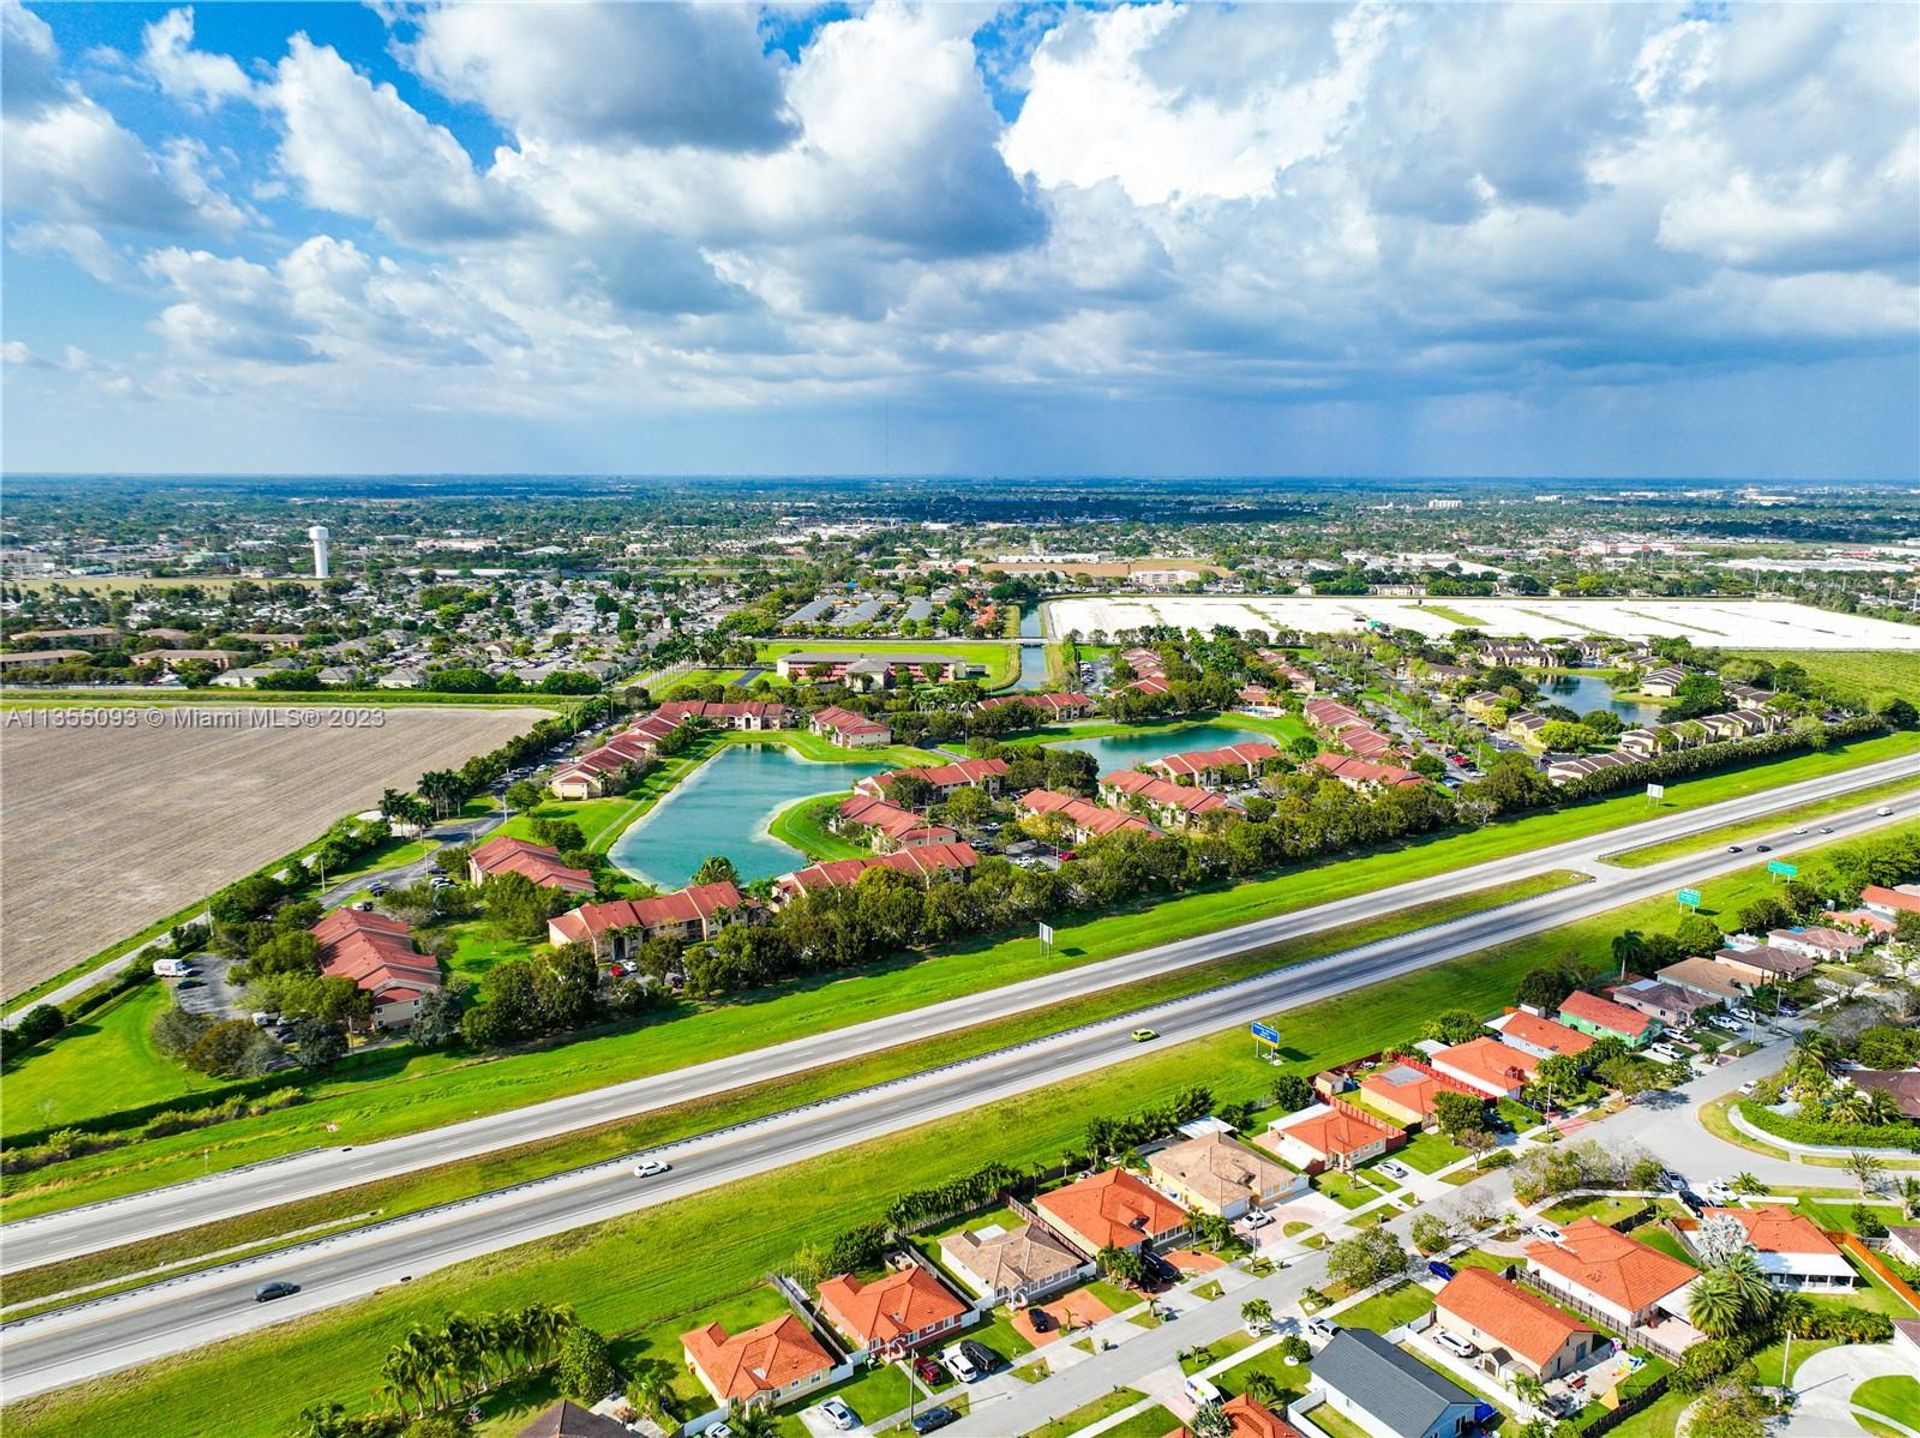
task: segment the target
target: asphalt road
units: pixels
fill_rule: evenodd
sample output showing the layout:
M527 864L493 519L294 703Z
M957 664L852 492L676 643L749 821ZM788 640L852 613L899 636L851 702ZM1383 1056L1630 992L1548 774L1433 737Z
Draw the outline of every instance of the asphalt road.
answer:
M1631 830L1573 841L1273 917L741 1054L372 1144L318 1149L158 1190L0 1226L0 1273L10 1273L279 1204L598 1125L1059 1002L1165 972L1230 956L1547 870L1582 869L1596 878L1577 892L1582 914L1596 912L1662 889L1711 872L1705 859L1686 859L1652 869L1622 870L1599 861L1602 854L1692 833L1915 772L1915 760L1904 758L1633 826ZM1481 934L1483 915L1411 936L1426 944L1463 929ZM1857 816L1825 820L1838 832L1873 813L1870 805ZM1731 857L1733 867L1752 862L1751 854ZM1775 848L1785 854L1791 841L1784 836Z
M1127 1035L1142 1022L1158 1030L1162 1044L1195 1038L1258 1018L1277 1019L1284 1037L1285 1010L1671 890L1683 875L1690 883L1754 863L1750 852L1676 861L1639 870L1608 870L1605 879L1356 948L1208 992L653 1151L673 1169L654 1180L632 1177L629 1159L603 1164L10 1324L0 1329L0 1378L9 1397L27 1396L330 1307L454 1263L669 1201L1133 1058L1142 1051ZM254 1287L273 1278L301 1284L298 1296L268 1304L253 1302ZM1826 821L1841 833L1873 823L1872 805ZM1775 844L1783 855L1823 839L1816 834Z

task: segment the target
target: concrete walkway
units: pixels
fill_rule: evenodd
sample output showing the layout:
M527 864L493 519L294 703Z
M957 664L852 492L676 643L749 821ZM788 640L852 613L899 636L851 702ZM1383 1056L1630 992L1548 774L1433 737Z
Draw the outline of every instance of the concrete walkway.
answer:
M1920 1378L1920 1359L1911 1348L1898 1342L1872 1345L1849 1345L1823 1350L1806 1359L1793 1378L1798 1401L1783 1431L1790 1438L1838 1438L1861 1431L1853 1419L1852 1392L1871 1378L1898 1375Z

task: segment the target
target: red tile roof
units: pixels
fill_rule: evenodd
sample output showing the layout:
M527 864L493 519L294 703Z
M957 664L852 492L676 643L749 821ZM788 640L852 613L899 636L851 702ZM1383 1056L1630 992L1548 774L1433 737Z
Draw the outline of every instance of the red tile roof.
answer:
M841 734L849 736L879 733L891 734L890 727L866 716L837 705L829 705L815 712L812 717L813 722L823 724Z
M820 889L852 887L865 872L874 869L890 869L922 877L953 871L973 869L978 861L978 855L968 843L931 843L881 856L823 862L782 876L777 882L780 887L800 894Z
M1920 893L1908 892L1906 888L1892 888L1876 885L1868 885L1862 891L1860 903L1864 906L1885 908L1906 912L1920 913Z
M1477 1038L1466 1043L1438 1050L1431 1055L1436 1066L1455 1069L1470 1082L1495 1086L1504 1091L1524 1086L1530 1080L1540 1061L1536 1056L1489 1038Z
M1804 1254L1839 1257L1841 1251L1810 1219L1781 1205L1770 1205L1756 1208L1706 1208L1702 1217L1729 1216L1742 1224L1754 1249L1761 1253Z
M1035 1207L1097 1250L1105 1246L1130 1247L1144 1240L1185 1227L1188 1217L1186 1211L1129 1172L1115 1168L1037 1196Z
M1168 780L1136 770L1117 770L1101 776L1100 783L1157 806L1178 809L1188 814L1199 814L1226 807L1227 801L1221 794L1191 786L1179 785Z
M916 1262L865 1285L853 1275L842 1275L820 1284L819 1301L864 1346L914 1334L964 1314L968 1308L927 1269Z
M1309 1149L1330 1158L1343 1157L1380 1143L1402 1136L1402 1129L1347 1108L1334 1108L1325 1113L1287 1125L1278 1132L1286 1138L1296 1139Z
M1425 781L1418 773L1396 766L1376 763L1365 759L1323 752L1315 756L1314 763L1331 777L1352 784L1370 784L1391 787L1417 786Z
M1529 1244L1525 1250L1528 1260L1627 1311L1639 1313L1697 1277L1696 1268L1602 1224L1591 1217L1583 1217L1564 1227L1560 1243L1540 1241Z
M1077 829L1086 831L1092 838L1123 830L1157 833L1153 826L1137 816L1124 811L1097 805L1085 799L1044 789L1035 789L1023 796L1021 803L1029 812L1037 814L1060 814Z
M1594 1329L1486 1269L1469 1267L1461 1269L1435 1296L1436 1307L1459 1317L1506 1348L1540 1368L1550 1362L1572 1336L1583 1333L1594 1336Z
M693 886L668 894L641 900L625 900L585 904L550 921L550 925L574 942L588 941L618 928L649 929L710 919L723 910L742 908L743 898L732 882L722 882Z
M1209 773L1239 768L1251 773L1266 762L1282 758L1282 751L1271 743L1255 742L1204 750L1187 751L1165 756L1152 762L1150 767L1160 769L1170 776L1198 777Z
M414 951L407 923L385 915L342 907L326 915L309 930L320 944L321 976L350 979L358 987L373 993L379 1002L405 1001L389 997L404 992L409 999L442 987L437 960Z
M1243 1394L1226 1401L1221 1406L1221 1412L1227 1417L1233 1438L1305 1438L1299 1429L1260 1403ZM1191 1430L1184 1425L1172 1431L1166 1438L1191 1438Z
M1518 1010L1509 1017L1499 1030L1507 1037L1535 1045L1556 1054L1577 1055L1591 1047L1596 1040L1592 1036L1551 1020Z
M1563 1002L1559 1011L1562 1016L1577 1018L1627 1038L1637 1037L1645 1032L1651 1023L1648 1016L1604 998L1582 991L1575 991Z
M591 893L595 886L592 876L588 871L564 865L556 849L512 837L496 836L471 851L471 862L484 878L506 873L519 873L537 885L561 889L576 894Z
M823 1373L834 1367L833 1360L799 1316L789 1313L732 1336L718 1322L680 1335L683 1347L705 1377L724 1399L749 1402L759 1394L781 1390L815 1373Z

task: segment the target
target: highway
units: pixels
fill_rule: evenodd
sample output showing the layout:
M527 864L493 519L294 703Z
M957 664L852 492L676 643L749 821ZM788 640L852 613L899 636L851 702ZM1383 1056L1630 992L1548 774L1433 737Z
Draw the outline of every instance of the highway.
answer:
M45 1391L327 1308L467 1259L686 1196L1140 1056L1128 1032L1142 1023L1159 1030L1161 1045L1203 1036L1440 962L1466 955L1755 863L1750 852L1681 859L1634 871L1595 865L1596 881L1316 959L1234 984L653 1151L673 1167L667 1175L643 1181L632 1176L628 1159L605 1163L23 1320L0 1328L0 1378L10 1399ZM254 1287L275 1278L302 1284L298 1296L264 1305L253 1302ZM1869 804L1824 821L1844 835L1880 823ZM1826 840L1817 833L1774 842L1781 856ZM1616 836L1587 844L1590 850L1621 847Z
M1653 870L1623 871L1601 862L1601 855L1695 833L1920 771L1913 757L1905 757L1770 791L1307 908L775 1045L377 1143L311 1150L189 1182L0 1226L0 1273L11 1273L304 1198L593 1127L1064 1001L1188 966L1227 957L1546 871L1567 868L1593 874L1601 908L1628 901L1613 888Z

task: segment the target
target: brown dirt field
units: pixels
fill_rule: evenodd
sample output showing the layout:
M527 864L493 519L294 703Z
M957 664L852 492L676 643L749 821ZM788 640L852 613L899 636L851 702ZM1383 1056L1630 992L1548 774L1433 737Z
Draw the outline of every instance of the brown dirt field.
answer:
M16 993L182 908L198 897L316 838L341 816L376 806L383 788L411 787L428 768L454 767L529 728L548 712L530 707L383 706L375 711L315 708L320 716L370 712L372 728L287 724L287 715L306 719L307 708L238 704L117 710L138 724L113 728L54 728L45 712L15 709L0 716L0 992ZM186 727L196 717L247 727ZM162 725L145 722L152 712L166 716Z

